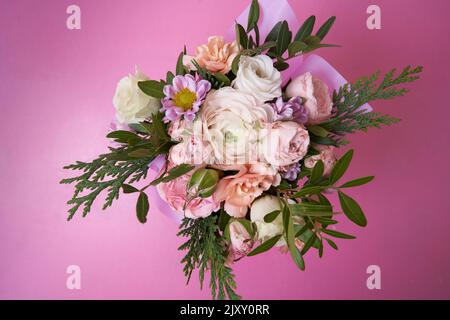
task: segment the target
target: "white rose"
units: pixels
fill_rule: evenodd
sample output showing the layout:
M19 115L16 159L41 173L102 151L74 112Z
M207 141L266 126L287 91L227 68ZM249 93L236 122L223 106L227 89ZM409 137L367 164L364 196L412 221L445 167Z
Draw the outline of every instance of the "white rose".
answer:
M160 100L149 96L142 92L138 86L138 82L148 80L148 77L136 68L135 74L127 76L121 79L117 85L115 94L113 100L113 104L116 110L116 117L119 122L128 124L141 122L155 113L160 109Z
M264 218L267 214L277 210L281 210L281 205L279 200L276 196L267 195L262 197L255 200L251 206L250 213L250 218L252 222L254 222L257 228L257 239L263 242L283 233L284 230L282 218L282 214L280 213L275 220L270 223L265 223ZM286 245L286 241L284 237L281 237L278 241L275 246L282 246ZM302 225L304 224L304 220L300 217L295 217L295 223ZM289 203L296 203L292 200L288 200Z
M275 68L274 68L272 59L269 56L263 55L253 57L245 56L241 56L237 76L233 83L233 86L238 89L250 93L255 97L260 104L278 97L282 95L281 87L282 81L280 72Z
M283 228L282 216L281 212L273 222L269 223L264 222L264 218L267 214L276 210L281 210L281 206L278 198L274 196L266 195L254 201L252 205L251 204L250 217L251 221L255 223L257 228L257 234L258 240L263 242L273 237L278 235L283 234ZM276 244L276 246L281 246L286 244L284 237L281 237L279 241Z
M202 132L196 134L202 134L204 140L208 141L211 146L213 151L215 164L242 164L251 163L256 154L254 150L258 136L258 131L261 127L261 123L268 121L268 110L271 106L259 104L252 95L229 87L225 87L215 91L211 91L207 96L200 112L200 119L202 123Z

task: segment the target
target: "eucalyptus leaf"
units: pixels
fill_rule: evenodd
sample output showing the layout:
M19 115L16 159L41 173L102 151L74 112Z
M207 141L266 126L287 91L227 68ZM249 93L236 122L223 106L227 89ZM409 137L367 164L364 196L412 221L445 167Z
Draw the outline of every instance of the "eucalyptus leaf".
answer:
M285 70L289 68L289 64L283 61L276 61L273 65L279 72L280 70L280 72Z
M305 39L306 37L310 36L313 30L316 18L315 16L310 16L302 25L299 29L294 38L295 41L301 41Z
M150 96L158 99L162 99L164 96L163 89L164 85L161 82L153 80L148 80L146 81L139 81L138 83L138 87L146 94Z
M336 182L343 176L347 169L352 159L353 155L353 150L349 150L338 160L333 168L331 173L330 176L330 184L334 184Z
M212 169L208 169L202 168L194 172L189 181L187 185L187 193L199 196L202 198L206 198L212 195L216 188L219 179L219 175L217 171Z
M277 43L276 52L278 56L282 56L284 52L288 49L289 43L291 42L292 34L289 28L287 21L283 21L279 30L277 39Z
M305 51L308 47L304 42L298 41L294 41L288 45L288 49L289 57L294 57L297 53Z
M330 246L331 247L336 250L338 250L338 247L336 243L330 239L326 238L325 239Z
M361 208L357 202L352 198L344 193L340 191L339 190L338 194L341 206L344 213L350 220L359 226L365 227L367 225L367 221L365 216Z
M176 67L176 75L184 75L186 72L183 62L183 58L185 54L184 52L181 52L178 57Z
M149 184L153 186L154 186L160 183L165 183L175 179L189 172L195 168L195 166L187 164L181 164L171 169L166 176L162 176L154 180Z
M299 192L295 193L290 197L293 198L300 198L305 196L308 195L318 194L319 193L325 189L327 188L323 186L309 186L307 187L303 187Z
M323 40L330 30L336 19L336 17L334 16L332 16L320 27L316 34L316 36Z
M260 12L259 4L257 0L252 0L252 1L249 12L247 28L247 32L250 32L258 23Z
M285 236L289 251L293 260L297 266L301 270L305 270L305 264L302 255L298 249L295 244L295 234L293 221L289 206L286 203L282 211L284 230L285 228Z
M238 70L239 66L239 62L240 60L241 54L239 54L233 59L231 69L234 75L237 75Z
M338 231L327 229L322 229L322 232L326 234L330 235L337 238L346 239L356 239L356 237L352 235L346 234Z
M122 187L124 193L127 194L138 192L140 191L136 188L132 186L127 184L123 184Z
M311 173L310 179L309 180L311 184L315 184L320 178L322 178L324 171L324 164L322 160L318 160L320 161L317 161Z
M278 235L271 238L260 245L248 254L247 256L254 256L261 253L265 252L269 250L279 241L282 236L283 235Z
M265 42L265 43L274 41L276 42L278 37L279 31L280 28L283 22L284 21L279 21L271 30L266 37Z
M368 177L364 177L352 180L345 183L338 188L347 188L351 187L360 186L366 184L370 182L374 179L374 176L366 176Z
M140 194L137 201L136 207L136 211L138 220L142 223L146 223L149 209L149 204L148 197L144 192L140 192Z
M276 210L269 213L264 216L264 222L269 223L273 222L279 215L281 212L280 210Z
M235 26L236 34L236 39L239 44L245 49L249 48L248 47L248 36L243 26L238 23L237 22Z

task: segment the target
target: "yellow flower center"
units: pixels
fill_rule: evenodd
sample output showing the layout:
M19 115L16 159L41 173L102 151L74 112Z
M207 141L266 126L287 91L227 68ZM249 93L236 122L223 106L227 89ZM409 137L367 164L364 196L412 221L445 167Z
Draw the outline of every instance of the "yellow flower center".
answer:
M185 88L181 90L175 95L174 103L175 101L175 105L181 108L185 111L186 111L192 108L193 104L196 100L197 98L195 93L186 88Z

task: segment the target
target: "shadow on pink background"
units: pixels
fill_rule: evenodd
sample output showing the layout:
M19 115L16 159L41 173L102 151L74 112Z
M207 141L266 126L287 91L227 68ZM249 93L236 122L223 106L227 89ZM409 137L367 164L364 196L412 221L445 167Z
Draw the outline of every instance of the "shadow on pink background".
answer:
M180 262L182 254L176 250L182 240L176 237L177 225L154 208L146 225L139 224L135 216L135 196L122 196L112 209L102 212L99 202L85 220L78 216L71 222L66 222L66 201L71 197L72 187L59 185L57 181L71 173L62 171L62 166L77 160L89 160L106 149L105 134L114 113L111 101L118 80L139 65L150 77L159 78L175 65L177 55L185 43L189 50L204 42L210 34L225 34L234 20L247 7L248 1L208 1L204 0L130 1L10 1L0 2L0 112L1 116L0 199L0 298L40 299L61 298L209 299L209 290L200 291L196 275L190 285L186 286ZM327 41L340 44L342 48L318 51L350 81L378 70L387 71L390 67L422 64L425 68L422 79L410 86L412 93L395 101L371 103L376 110L390 113L403 119L399 125L350 137L356 154L347 179L373 174L377 177L373 183L351 191L365 210L369 223L365 231L345 222L339 229L358 235L358 240L338 242L340 251L326 250L321 261L314 253L307 257L307 272L298 271L290 258L274 250L267 254L242 260L234 266L241 296L247 299L350 299L450 298L450 209L448 198L449 164L449 68L450 44L448 38L447 13L450 6L447 0L420 1L416 0L376 1L354 0L290 0L291 4L301 22L312 13L322 22L331 15L339 17ZM74 3L82 8L82 30L66 30L66 7ZM366 8L371 4L380 5L382 12L382 30L371 31L366 28ZM81 290L66 290L66 267L73 264L81 266ZM382 290L368 290L366 268L370 265L380 265Z

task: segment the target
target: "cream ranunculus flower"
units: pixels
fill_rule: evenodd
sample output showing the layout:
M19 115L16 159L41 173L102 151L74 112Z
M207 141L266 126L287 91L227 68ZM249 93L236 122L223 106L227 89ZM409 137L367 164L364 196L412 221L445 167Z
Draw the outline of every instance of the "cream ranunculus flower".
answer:
M234 88L247 92L254 96L260 104L278 97L282 96L281 85L282 81L280 72L275 68L274 68L272 59L269 56L263 55L253 57L245 56L240 57L239 67L236 78L233 83Z
M148 80L148 77L136 68L135 74L127 76L121 79L118 84L116 90L113 100L113 104L116 110L116 117L119 122L128 124L141 122L155 113L157 113L161 106L160 100L149 96L142 92L138 86L138 82Z
M282 216L281 212L274 221L270 223L266 223L264 220L265 215L276 210L280 210L281 208L280 202L278 198L274 196L266 195L254 201L251 207L250 212L250 217L251 221L255 223L257 228L257 239L262 242L266 241L273 237L278 235L283 234L283 228ZM279 241L276 244L276 246L282 246L286 244L284 237L281 237Z
M203 125L202 132L196 133L203 135L203 139L209 142L212 148L214 156L214 164L223 164L227 165L244 164L252 163L255 159L256 153L254 149L258 138L258 131L265 122L269 121L269 117L270 106L259 104L253 96L247 93L229 87L225 87L218 90L210 92L205 100L200 113L200 119Z

